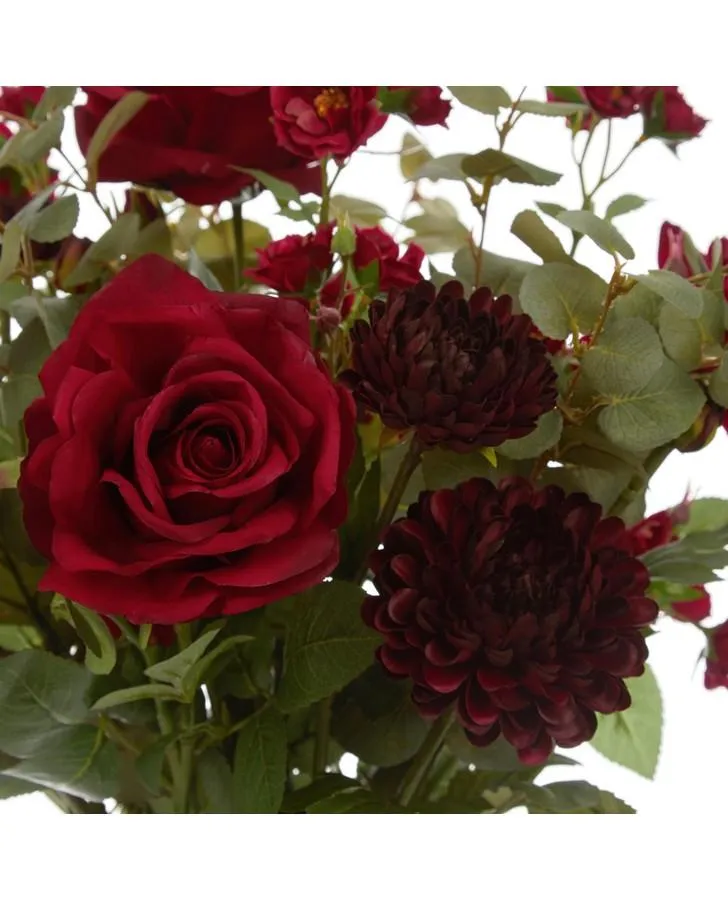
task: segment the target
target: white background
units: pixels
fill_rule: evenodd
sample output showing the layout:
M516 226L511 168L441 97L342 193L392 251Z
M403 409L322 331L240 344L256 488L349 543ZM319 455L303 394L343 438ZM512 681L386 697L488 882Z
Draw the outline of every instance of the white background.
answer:
M584 764L583 769L551 770L549 777L583 777L618 794L644 814L688 814L704 816L728 802L725 749L728 744L728 690L706 691L703 686L702 636L691 626L666 620L650 643L651 660L664 695L665 724L661 759L653 782L606 762L587 746L571 753ZM636 251L636 258L626 269L637 273L655 267L659 226L666 219L687 228L701 250L715 237L728 234L727 181L728 118L722 87L685 86L686 98L700 114L711 120L701 137L680 147L678 160L657 140L644 145L596 199L596 212L602 214L609 200L629 191L651 199L647 207L617 220L618 226ZM530 251L508 232L514 216L538 198L576 209L581 204L578 184L569 151L570 133L561 120L527 116L521 120L507 142L506 151L566 175L557 186L543 189L504 183L494 189L485 244L491 251L531 259ZM336 191L370 199L385 207L399 219L409 192L399 175L397 156L379 155L398 149L407 126L394 117L355 159L338 181ZM709 447L697 454L671 456L653 479L648 497L648 513L680 502L688 486L697 496L728 496L727 438L722 429ZM460 151L475 152L496 144L492 120L456 104L447 129L432 127L418 130L421 138L435 155ZM41 794L0 802L0 820L20 820L57 811ZM277 206L265 195L245 207L246 216L268 224L275 238L303 228L273 214ZM424 185L423 194L449 198L469 225L477 221L463 187L445 182ZM617 160L639 133L639 117L614 123L613 157ZM610 259L584 239L577 258L604 275L610 272ZM105 225L91 203L83 206L79 232L96 238ZM728 617L728 594L721 584L711 585L716 623ZM589 157L594 177L601 161L602 144L596 137ZM544 88L533 86L524 96L541 99ZM515 84L506 87L516 95L522 86Z

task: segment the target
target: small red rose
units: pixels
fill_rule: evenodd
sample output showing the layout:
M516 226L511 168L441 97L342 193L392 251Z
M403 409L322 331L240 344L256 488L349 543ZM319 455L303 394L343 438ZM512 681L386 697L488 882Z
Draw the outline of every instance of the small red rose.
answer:
M708 638L708 648L704 681L705 687L710 690L720 687L728 687L728 622L725 622L714 628L706 630Z
M673 86L644 88L643 107L645 122L645 132L646 136L662 138L670 143L675 143L698 136L703 130L708 121L697 114L685 100L679 89Z
M334 225L332 223L320 227L312 234L306 236L292 235L271 243L261 250L256 250L258 257L257 267L247 270L246 275L258 283L264 284L283 294L305 294L320 284L323 274L331 268L333 260L331 249L331 239Z
M360 271L376 261L379 267L378 284L380 290L385 291L410 287L418 283L422 278L420 270L425 257L425 252L418 244L410 243L400 257L400 247L390 235L379 227L363 228L356 227L356 247L353 257L353 264L356 271Z
M83 307L67 339L51 355L39 375L45 394L31 405L24 419L30 445L19 483L27 531L36 548L51 561L41 585L102 613L122 615L133 622L168 624L208 616L239 613L311 587L331 572L338 561L337 528L346 517L346 472L354 446L354 410L350 395L335 383L310 346L308 311L296 300L213 292L163 258L147 255L121 272Z
M387 112L402 112L413 124L421 126L438 125L445 125L452 108L451 102L443 98L441 88L434 86L426 87L388 87L386 98L391 104L391 110L385 102L383 109Z
M271 87L271 97L275 135L281 147L308 160L321 159L330 155L338 159L344 159L361 146L385 124L387 116L380 112L376 87Z
M619 86L599 87L588 87L580 87L582 95L591 108L600 116L604 118L623 118L631 116L638 111L642 101L644 88L640 87L623 87Z

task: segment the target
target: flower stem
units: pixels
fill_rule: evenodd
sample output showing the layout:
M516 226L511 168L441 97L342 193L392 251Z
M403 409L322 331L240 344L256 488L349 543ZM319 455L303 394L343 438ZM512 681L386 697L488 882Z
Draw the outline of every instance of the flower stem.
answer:
M398 800L402 806L407 806L412 799L421 783L425 777L441 746L447 733L454 721L454 713L450 712L442 715L434 722L425 740L416 754L401 783L398 790Z
M328 156L320 160L321 182L321 193L320 224L324 225L328 223L329 219L330 208L329 204L330 198L330 186L328 182L327 166L328 162Z
M643 465L644 474L635 475L617 498L608 511L608 515L621 517L625 511L641 492L652 476L676 447L672 442L664 446L657 448L650 453Z
M234 277L235 289L239 290L242 284L244 264L244 223L242 207L242 199L238 197L232 200L234 249Z

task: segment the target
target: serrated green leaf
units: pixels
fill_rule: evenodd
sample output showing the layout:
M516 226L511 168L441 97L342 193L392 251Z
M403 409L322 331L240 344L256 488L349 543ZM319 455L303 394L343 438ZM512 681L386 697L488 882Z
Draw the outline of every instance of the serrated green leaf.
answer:
M399 160L400 166L400 170L405 180L411 180L416 177L419 170L428 162L433 159L432 155L416 136L410 133L405 133L403 137Z
M713 531L725 528L728 524L728 499L718 498L697 498L689 503L689 518L687 523L677 526L678 532L682 534L700 531Z
M308 807L331 796L349 788L357 788L359 783L338 773L327 773L305 787L287 794L284 798L281 809L281 813L304 813Z
M39 786L27 781L16 778L0 773L0 800L8 799L13 797L35 792L39 790Z
M273 195L282 205L292 202L298 201L301 195L297 188L293 184L277 178L259 169L249 168L240 168L236 166L232 166L232 168L250 175L264 187L271 191Z
M633 249L611 222L600 218L590 211L583 210L561 212L557 218L559 222L565 225L573 231L588 237L599 247L612 255L617 253L627 260L634 259L635 254Z
M673 362L666 359L658 371L642 388L606 398L609 405L599 413L598 422L601 431L618 446L635 453L646 452L677 438L689 428L698 416L704 404L705 397L699 386Z
M536 201L536 205L540 211L553 218L558 219L558 215L562 212L566 211L566 208L559 204L547 202Z
M482 251L479 281L478 286L488 286L495 295L507 294L518 301L523 280L528 273L539 267L531 263ZM475 288L475 261L470 247L463 247L455 253L453 260L453 268L457 279L461 281L467 289Z
M652 270L648 274L633 276L639 283L673 305L685 315L691 318L696 318L701 315L703 308L703 295L699 288L675 273L667 270Z
M537 255L545 262L566 261L568 257L561 243L555 234L548 228L537 214L531 210L524 210L514 218L511 228L511 232L522 241Z
M222 630L223 625L218 627L211 627L191 644L179 653L161 661L145 669L145 675L155 681L160 681L171 685L176 688L181 689L184 682L184 678L197 662L202 659L207 649Z
M604 217L609 220L617 216L623 215L641 208L648 202L646 199L634 194L625 194L612 201L608 206Z
M607 791L602 790L584 781L564 781L541 786L529 785L524 788L526 803L531 813L545 813L566 814L591 813L634 814L635 810L619 798Z
M653 327L642 319L625 319L614 320L605 327L598 340L584 355L581 362L583 374L600 394L618 395L642 388L659 370L665 358L659 336Z
M42 243L52 243L63 239L72 232L77 222L79 211L78 199L76 194L62 197L39 212L29 229L29 235L32 240Z
M197 689L204 679L206 674L214 663L231 650L239 645L254 640L253 636L247 635L233 635L220 642L214 649L205 655L190 667L181 678L179 683L183 696L191 702Z
M662 701L657 681L650 667L646 666L644 674L638 677L627 679L626 684L632 699L631 706L626 710L606 715L598 715L598 728L590 744L606 758L642 775L647 778L653 778L656 770L659 757L662 733Z
M520 183L544 186L554 185L561 179L562 175L492 148L489 148L477 154L464 156L461 166L462 170L467 176L483 180L487 177L495 177L507 180L514 183Z
M34 318L25 326L21 332L10 345L9 368L14 375L36 375L50 354L50 345L42 321L38 318Z
M462 162L466 155L463 153L455 153L440 157L428 159L409 179L414 180L422 178L427 178L432 181L445 180L466 181L466 176L462 169Z
M59 110L35 129L22 130L17 136L21 141L19 146L15 152L17 162L25 164L33 164L45 159L51 149L59 147L64 123L63 111Z
M199 797L201 805L201 812L209 814L231 814L233 810L233 776L230 766L221 751L215 748L209 748L196 760L195 773Z
M573 264L554 262L533 268L523 280L519 296L522 309L529 314L538 328L545 336L563 339L574 333L586 334L591 333L601 311L607 292L607 284L590 270Z
M89 186L93 188L96 184L98 179L98 165L101 155L116 135L136 116L149 100L149 94L141 91L131 91L123 96L106 114L97 127L88 145L86 152L86 161Z
M284 719L275 707L269 704L244 722L238 733L233 770L233 811L237 814L269 814L278 812L283 798L286 777L287 743Z
M136 213L125 213L119 217L99 239L87 249L78 264L65 280L65 286L69 288L78 286L94 280L106 270L105 263L118 260L123 256L129 254L138 238L140 230L140 216Z
M129 703L152 699L182 702L182 695L178 689L166 684L150 683L117 690L105 695L95 702L91 708L95 711L100 711Z
M522 438L506 441L497 448L497 453L515 460L533 459L552 447L558 442L562 432L563 424L563 416L556 410L552 410L540 416L532 433Z
M325 582L295 599L285 648L284 669L277 696L280 707L285 711L308 705L341 689L371 664L374 651L380 642L380 636L365 625L361 617L361 606L364 594L359 585L343 582Z
M448 86L449 90L458 101L471 108L488 115L496 115L501 108L511 107L512 100L504 88L497 86Z
M425 213L408 218L403 224L415 232L413 239L428 253L447 252L454 252L468 243L470 235L469 230L456 218L433 215Z
M365 227L375 226L387 215L386 210L379 205L363 199L340 194L330 197L330 210L333 217L339 217L347 213L352 224Z
M582 103L576 103L553 101L522 100L517 103L515 109L520 112L533 114L550 117L566 117L581 113L588 113L590 109L589 106Z

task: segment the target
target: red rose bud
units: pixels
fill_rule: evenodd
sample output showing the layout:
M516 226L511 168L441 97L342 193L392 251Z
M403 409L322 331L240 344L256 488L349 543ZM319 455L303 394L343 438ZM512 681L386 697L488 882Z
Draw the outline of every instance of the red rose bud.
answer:
M270 243L263 249L257 249L258 265L246 271L246 276L257 282L268 286L283 294L310 294L320 284L323 274L331 268L333 261L331 249L331 241L334 224L322 225L314 233L306 236L292 235Z
M644 88L640 87L581 87L580 91L584 99L597 114L604 118L624 118L630 116L638 111L643 97Z
M273 110L273 125L279 145L292 153L309 160L320 159L330 155L342 160L347 157L383 127L387 117L379 111L376 87L272 87L270 91Z
M270 89L265 87L83 87L88 96L87 105L75 108L76 131L81 150L86 153L91 139L102 119L128 92L140 90L148 94L148 102L112 139L101 155L98 172L100 181L128 181L171 191L186 201L197 205L216 204L236 196L245 188L255 183L255 177L238 170L242 168L260 169L275 177L292 183L302 191L319 191L320 173L278 145L271 121Z
M704 585L693 585L692 590L697 591L699 596L686 600L672 603L670 614L675 618L697 624L711 615L711 597Z
M683 229L668 222L664 222L660 231L658 251L658 265L660 269L666 269L687 278L699 272L688 258L685 248L686 234Z
M393 676L413 678L412 700L424 716L437 716L452 705L471 742L485 747L501 735L517 749L520 760L527 765L541 764L558 744L570 748L593 737L597 715L626 709L631 701L624 679L642 674L648 653L642 629L656 618L658 606L644 594L650 579L644 566L623 548L624 524L617 518L601 519L601 508L582 493L567 495L556 485L538 489L522 478L506 478L497 485L477 477L450 489L422 493L405 517L394 522L383 535L383 548L372 555L371 563L378 595L365 598L363 620L385 637L377 658Z
M708 638L708 647L706 661L706 669L704 679L705 687L710 690L720 687L728 687L728 621L712 629L706 629L706 634Z
M390 87L381 91L380 96L382 103L382 111L388 113L400 113L404 115L414 124L419 126L440 125L445 125L452 107L451 102L443 98L441 87Z
M469 452L480 447L497 446L508 439L523 437L533 431L540 415L554 407L557 398L556 377L542 342L531 338L532 321L526 314L514 315L510 296L495 298L487 287L476 290L468 302L462 284L450 281L438 291L432 283L423 281L407 291L391 292L387 302L374 300L368 310L369 321L357 320L351 331L353 368L341 376L352 389L356 399L380 414L384 424L396 430L415 429L418 439L426 446L442 445L458 452Z
M85 304L73 324L68 338L53 351L38 375L44 392L24 414L29 450L21 466L19 486L26 528L34 546L51 561L42 580L42 590L56 591L105 615L121 615L135 623L171 624L203 617L237 614L305 590L329 575L339 561L337 529L347 517L346 473L354 451L354 406L348 391L337 385L311 347L308 311L298 302L280 297L217 293L161 257L148 254L128 266Z
M346 288L342 292L342 287L343 273L340 271L326 282L320 291L319 298L321 306L332 309L337 309L339 313L339 319L343 320L348 317L352 309L355 297L352 285L347 281Z
M406 288L417 284L422 278L420 270L425 257L425 252L418 244L410 243L400 258L400 247L389 234L379 227L356 228L356 249L352 259L355 271L360 272L376 261L379 266L379 289L385 291L395 288Z
M0 118L4 112L24 118L30 117L45 91L45 87L1 87L0 92Z
M684 99L677 87L645 88L643 107L645 126L645 136L662 138L673 144L696 137L701 133L708 121L697 114Z

